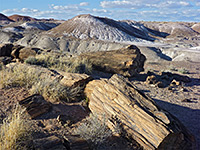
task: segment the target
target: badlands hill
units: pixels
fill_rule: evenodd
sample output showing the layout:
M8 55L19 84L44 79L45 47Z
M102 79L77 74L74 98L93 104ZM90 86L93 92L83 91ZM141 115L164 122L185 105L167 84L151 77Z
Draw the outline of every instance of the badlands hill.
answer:
M37 21L38 19L27 16L15 15L17 14L13 15L12 15L8 17L10 19L17 22L20 21Z
M66 21L59 21L51 19L47 21L47 19L36 21L15 22L8 25L3 25L0 36L0 43L16 42L16 43L24 46L35 47L50 50L60 50L78 54L90 51L104 51L116 49L124 47L130 44L133 44L141 47L141 51L148 57L148 61L156 61L161 59L168 60L186 60L199 61L199 49L200 33L197 32L198 28L198 23L176 22L138 22L131 20L127 20L117 21L112 19L99 17L90 15L80 15ZM31 16L26 18L32 18Z
M0 13L0 21L8 21L12 22L14 21L10 19L6 16Z
M117 21L107 18L103 18L90 15L80 15L68 20L59 26L49 31L49 33L59 35L65 35L74 37L82 39L86 39L89 38L101 40L114 41L122 42L129 41L142 41L142 39L150 41L156 40L155 39L149 36L142 31L134 27L129 25L125 22L121 22Z

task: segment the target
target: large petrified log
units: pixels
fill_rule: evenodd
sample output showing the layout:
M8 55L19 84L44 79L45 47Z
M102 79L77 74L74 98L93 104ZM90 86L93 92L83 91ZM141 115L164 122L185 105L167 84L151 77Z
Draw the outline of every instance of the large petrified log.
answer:
M121 75L130 77L138 73L143 70L144 63L146 59L145 57L136 46L132 45L130 45L125 48L120 49L118 50L106 51L92 52L88 53L84 53L79 56L79 59L86 59L90 61L91 62L94 69L100 71L104 72L121 74Z
M145 149L163 149L167 150L171 149L182 150L186 150L193 149L194 143L194 139L193 137L179 120L166 111L157 106L155 102L150 98L141 92L130 82L123 77L115 74L109 79L94 80L88 83L84 91L86 95L89 99L89 107L92 113L103 113L110 118L117 118L126 134L128 137L132 137L134 139ZM113 126L113 120L107 123L109 127Z

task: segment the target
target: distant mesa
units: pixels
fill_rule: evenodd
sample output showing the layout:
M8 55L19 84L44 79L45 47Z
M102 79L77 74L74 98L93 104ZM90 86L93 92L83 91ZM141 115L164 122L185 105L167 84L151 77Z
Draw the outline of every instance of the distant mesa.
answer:
M38 19L27 16L23 16L15 14L16 15L12 15L8 17L10 19L17 22L21 21L25 22L26 21L37 21Z

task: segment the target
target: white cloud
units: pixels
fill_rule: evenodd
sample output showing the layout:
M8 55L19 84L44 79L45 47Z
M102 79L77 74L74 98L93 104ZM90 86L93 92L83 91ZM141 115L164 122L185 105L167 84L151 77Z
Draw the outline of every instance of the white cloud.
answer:
M196 2L196 6L200 6L200 2Z
M78 5L83 6L88 6L90 4L87 2L82 2Z
M104 1L100 2L100 6L104 8L130 8L142 6L142 5L136 2L128 1L125 0L121 1Z

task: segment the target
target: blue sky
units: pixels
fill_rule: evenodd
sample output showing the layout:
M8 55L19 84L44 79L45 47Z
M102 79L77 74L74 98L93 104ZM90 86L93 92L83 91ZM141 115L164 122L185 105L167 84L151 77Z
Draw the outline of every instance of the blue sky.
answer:
M25 15L37 18L49 18L62 19L66 20L80 14L90 14L103 17L107 17L112 18L118 20L123 20L127 19L139 21L143 20L146 21L185 21L200 22L200 0L0 0L0 12L6 15L11 15L16 14Z

